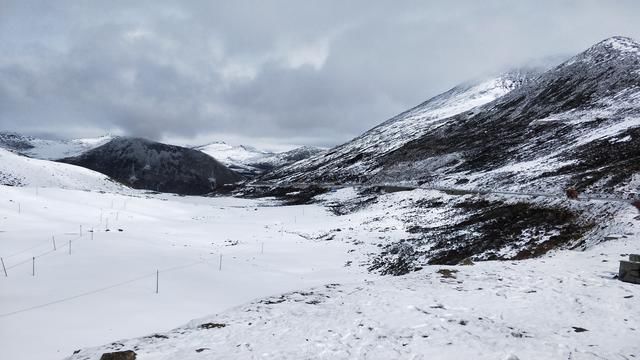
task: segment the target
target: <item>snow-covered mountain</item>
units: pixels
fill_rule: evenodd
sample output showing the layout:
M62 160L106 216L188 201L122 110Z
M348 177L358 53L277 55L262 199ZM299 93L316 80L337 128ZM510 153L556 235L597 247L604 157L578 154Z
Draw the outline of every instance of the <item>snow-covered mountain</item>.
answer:
M407 181L449 186L464 184L470 187L546 191L560 191L569 186L575 186L581 191L600 193L627 193L637 191L640 154L640 45L630 38L615 37L603 41L543 74L534 81L472 112L459 115L449 119L441 126L400 148L379 161L377 174L371 174L367 181Z
M278 359L314 358L565 359L631 359L640 353L636 329L640 328L639 287L616 280L618 261L639 252L640 231L637 208L620 199L569 199L561 194L541 194L574 185L580 190L624 194L637 188L640 168L640 46L629 38L615 37L604 41L552 69L539 73L513 74L479 84L460 86L396 117L340 147L273 172L262 179L277 181L366 183L373 186L349 186L329 192L324 186L248 186L237 191L271 192L277 198L185 197L157 194L132 198L111 194L89 194L79 191L50 191L37 197L28 188L0 187L3 197L29 206L28 218L5 205L2 211L4 237L2 255L9 253L9 275L3 283L0 317L8 329L3 350L12 358L40 359L67 353L70 360L95 360L117 357L147 359L261 358ZM127 138L118 139L75 158L134 186L142 178L149 187L169 178L183 183L195 175L195 187L212 185L191 171L206 169L208 163L198 151ZM74 256L50 248L49 237L56 228L56 234L74 236ZM385 182L433 185L458 189L414 189L398 186L375 186ZM95 241L81 241L81 233L68 231L89 224ZM103 208L110 203L112 209L104 214L120 231L103 230ZM167 332L160 332L205 312L213 314ZM303 200L304 206L281 206L277 197ZM498 193L463 191L462 187L519 191ZM26 347L23 339L41 338L39 347ZM99 342L105 346L85 348Z
M482 97L488 101L466 101L464 106L445 106L441 104L458 103L458 90L454 89L388 121L350 142L321 155L270 174L267 180L309 182L407 182L432 186L510 189L514 190L559 191L573 185L582 191L599 192L634 192L639 183L640 113L640 45L631 39L623 37L613 37L597 44L556 67L536 76L519 77L522 81L506 81L507 86L498 86L501 91L481 92L494 95ZM491 89L505 82L493 80ZM462 99L474 97L465 95Z
M198 194L206 194L223 185L233 183L242 180L242 176L229 169L213 158L199 151L187 148L159 143L139 138L117 137L108 143L83 153L79 156L61 159L62 162L82 166L100 172L134 188L193 195Z
M106 176L97 172L77 166L65 164L44 160L29 158L4 149L0 149L0 185L17 186L51 187L80 190L113 191L123 190L123 186L113 181Z
M38 159L55 160L67 157L76 156L84 152L104 144L113 139L113 136L107 135L95 138L86 138L66 140L59 140L45 139L22 135L10 132L0 132L0 148L8 149L21 154Z
M541 70L537 69L523 69L509 72L496 77L477 82L462 84L386 121L349 142L300 162L268 174L264 180L275 180L288 182L321 180L326 181L333 181L345 178L355 178L375 172L378 166L378 159L429 132L442 126L442 120L490 102L533 80Z
M235 146L222 142L214 142L205 145L194 147L194 149L201 151L211 156L222 163L229 168L247 177L253 177L293 163L307 158L322 152L323 150L315 147L305 146L288 151L279 153L261 150L255 148L250 146L242 145Z
M222 163L230 169L246 176L253 176L261 172L260 170L251 165L253 159L259 159L274 155L274 153L266 151L259 150L253 147L242 145L235 146L222 142L214 142L208 144L194 147L194 149L209 155Z
M272 171L277 169L317 155L325 151L323 149L311 146L303 146L285 152L275 153L261 157L257 157L250 160L249 163L254 167L260 169L264 172Z

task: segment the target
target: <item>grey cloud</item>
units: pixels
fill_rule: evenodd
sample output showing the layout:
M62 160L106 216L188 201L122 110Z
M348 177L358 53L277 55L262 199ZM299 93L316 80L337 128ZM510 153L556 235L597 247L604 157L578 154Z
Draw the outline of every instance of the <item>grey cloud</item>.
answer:
M304 2L291 0L257 1L119 1L100 2L7 0L0 2L0 129L67 136L90 136L109 131L153 138L214 139L227 137L249 142L267 139L280 144L299 142L329 146L348 140L389 117L463 81L551 55L575 53L604 38L619 34L640 38L639 3L635 1L600 2L587 0L559 1L413 1L401 2L341 1Z

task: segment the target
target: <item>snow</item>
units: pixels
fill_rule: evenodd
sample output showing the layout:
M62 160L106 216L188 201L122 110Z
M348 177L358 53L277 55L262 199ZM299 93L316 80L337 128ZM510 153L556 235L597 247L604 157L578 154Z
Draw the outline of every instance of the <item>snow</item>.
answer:
M261 151L251 147L243 146L235 146L227 144L223 142L215 142L206 145L195 147L195 149L199 150L213 157L227 166L239 163L244 163L251 159L272 155L272 153Z
M304 146L280 153L276 153L259 150L249 146L241 145L230 145L223 142L216 142L205 145L194 147L194 149L201 151L211 156L222 163L226 166L241 173L251 175L257 175L269 170L289 164L316 154L322 151L322 149L308 146Z
M23 151L24 154L34 158L52 160L76 156L84 152L107 143L114 138L110 134L95 138L89 138L66 140L50 140L34 138L31 138L29 142L34 147L31 149Z
M608 45L617 50L624 53L640 54L640 49L637 43L630 38L622 37L613 37L603 41L604 44Z
M333 216L320 206L279 207L271 201L150 195L132 190L118 194L48 188L14 187L0 186L0 253L7 267L8 277L0 273L0 347L5 359L53 359L68 356L76 349L172 328L190 319L245 303L256 298L340 280L357 279L367 276L361 268L343 266L353 255L348 254L349 244L309 240L299 235L320 232L325 228L343 227L343 219ZM155 294L155 271L159 269L159 294ZM32 276L32 259L34 255L36 276ZM222 271L219 267L219 254L223 254ZM53 251L53 236L58 249ZM33 307L51 303L41 309ZM31 342L37 338L37 347ZM68 254L69 240L72 251Z
M103 352L134 349L142 360L222 358L441 359L565 358L584 359L628 357L640 351L636 338L640 322L640 309L633 304L640 295L640 287L612 279L622 254L640 252L640 244L632 208L616 215L619 227L608 227L619 239L591 247L587 252L560 251L536 260L478 263L474 266L426 266L421 271L400 277L384 277L367 272L361 265L381 245L407 238L405 219L413 214L417 200L435 198L446 202L454 196L427 189L381 195L368 207L337 217L327 210L331 204L360 200L354 188L340 189L317 197L323 204L282 207L273 199L252 200L222 197L187 197L122 190L117 194L62 189L0 186L0 251L10 276L0 278L0 348L8 359L99 359ZM444 207L425 212L419 220L426 226L446 225L454 215ZM225 324L222 328L201 329L203 323ZM159 269L159 294L154 293ZM35 273L32 277L32 259L35 255ZM589 330L576 333L573 327ZM58 246L53 251L53 235Z
M586 252L567 251L542 259L513 262L487 262L469 266L432 266L406 276L323 286L259 300L221 313L196 320L160 336L118 341L118 344L83 350L68 359L98 359L101 353L135 348L140 358L152 360L220 358L296 359L303 358L326 359L599 359L631 359L640 353L637 333L640 328L640 310L636 305L640 287L615 280L613 271L622 254L639 248L635 237L600 245ZM201 324L225 324L219 328L202 328Z
M119 191L125 187L114 182L104 175L81 167L60 163L43 160L28 158L0 148L0 184L5 185L21 186L44 187L52 187L85 190Z

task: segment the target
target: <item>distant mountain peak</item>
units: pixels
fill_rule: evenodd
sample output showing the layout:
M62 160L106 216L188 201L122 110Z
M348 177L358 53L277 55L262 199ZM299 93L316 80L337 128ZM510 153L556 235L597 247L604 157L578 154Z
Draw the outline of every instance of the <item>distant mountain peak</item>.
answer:
M604 40L592 46L586 50L569 59L556 69L561 69L576 64L583 63L597 65L602 65L611 66L609 65L623 62L627 64L634 62L636 66L640 60L640 43L628 37L616 36Z
M621 36L615 36L606 39L594 45L586 51L588 52L601 51L615 51L625 53L631 53L640 54L640 44L633 39L629 37Z

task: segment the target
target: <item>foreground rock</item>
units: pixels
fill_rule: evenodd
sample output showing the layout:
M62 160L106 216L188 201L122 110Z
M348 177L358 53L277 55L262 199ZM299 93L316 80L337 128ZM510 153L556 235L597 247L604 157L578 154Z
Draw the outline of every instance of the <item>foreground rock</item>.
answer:
M135 360L136 358L136 354L134 351L128 350L126 351L120 351L108 353L104 353L100 358L100 360Z

